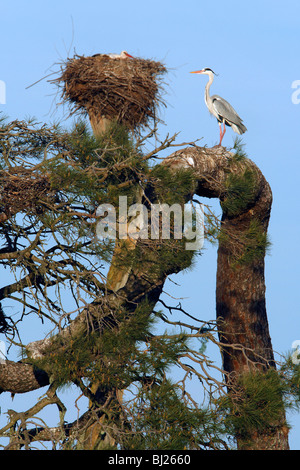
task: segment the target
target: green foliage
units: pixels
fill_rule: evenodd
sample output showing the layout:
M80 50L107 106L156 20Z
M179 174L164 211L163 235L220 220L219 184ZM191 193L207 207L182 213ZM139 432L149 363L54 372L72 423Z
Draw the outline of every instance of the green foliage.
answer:
M299 412L300 408L300 364L298 363L299 357L299 351L298 349L292 353L287 355L282 362L280 368L280 372L283 383L285 387L285 393L284 395L286 408L289 408L298 412Z
M111 203L117 203L119 195L129 195L134 199L139 171L146 171L147 167L146 163L142 161L140 153L136 150L133 142L129 137L128 131L121 126L116 124L100 138L95 138L84 122L78 121L74 126L71 132L64 136L65 151L53 158L43 163L42 170L48 175L53 190L65 193L75 201L80 200L90 204Z
M156 316L150 315L151 307L146 300L138 306L133 315L122 309L114 317L105 319L106 327L100 335L96 328L89 331L84 330L65 341L63 337L54 339L45 358L36 360L35 365L40 368L47 370L53 381L59 386L65 386L81 378L87 379L92 382L97 381L104 389L125 388L134 381L146 376L152 376L154 381L164 376L169 367L177 363L178 357L187 351L186 335L182 334L171 336L167 334L157 337L153 337L151 331L156 320ZM145 350L140 348L146 341L149 346Z
M33 164L45 159L46 154L50 156L56 153L58 149L62 150L65 146L62 142L62 132L59 125L55 124L51 126L44 125L40 126L34 118L30 118L26 121L17 121L8 122L7 117L1 116L0 119L0 168L7 169L15 165L25 165L29 162Z
M163 165L156 165L151 172L151 181L152 181L156 198L159 203L165 203L171 205L175 203L179 204L187 202L187 195L193 194L195 187L195 175L191 169L179 169L175 171L168 167Z
M136 181L138 172L144 169L146 172L146 164L142 163L139 152L135 148L134 143L129 137L128 132L120 126L115 125L111 132L104 135L99 139L95 138L83 121L76 122L71 132L59 134L61 141L61 151L56 153L54 157L45 159L40 166L40 171L48 176L52 190L58 192L66 197L70 203L79 201L95 205L101 202L113 202L112 197L114 190L122 195L124 182L127 190L131 187L131 192L136 191L132 187Z
M115 313L113 317L108 316L105 320L106 328L102 330L101 323L97 326L97 320L91 330L83 329L75 335L66 339L62 336L54 338L45 357L34 361L36 366L47 371L56 385L61 387L83 378L92 382L97 381L105 389L110 389L114 387L123 388L132 382L132 377L136 375L136 369L133 363L140 354L138 350L139 342L144 341L149 335L154 319L150 314L147 301L140 304L133 315L122 309Z
M242 374L235 385L233 391L220 399L219 404L220 408L225 414L225 421L228 431L233 435L245 442L249 441L249 445L251 445L251 436L255 433L262 433L272 429L272 426L277 424L284 410L283 403L283 395L285 387L277 371L272 368L267 371L254 371Z
M244 149L244 145L241 137L236 137L233 148L234 152L232 158L234 162L238 162L245 161L245 160L247 157L247 155Z
M203 448L205 443L209 442L210 435L214 434L216 448L218 445L218 433L223 431L221 423L217 423L216 417L209 411L190 406L185 403L181 395L179 388L166 379L157 384L151 385L142 389L137 402L132 409L132 415L135 417L132 423L132 432L127 434L124 438L122 444L122 448L138 450L166 450L199 449Z
M116 437L121 449L201 449L211 445L212 435L215 448L223 447L224 424L217 413L211 409L200 408L186 398L180 387L174 384L166 376L171 367L178 364L178 359L189 351L188 337L184 334L171 335L167 332L159 336L153 336L152 331L156 317L149 315L150 305L145 301L138 308L133 315L125 311L119 311L110 329L106 327L100 336L96 330L88 332L84 331L67 342L54 340L46 357L42 360L36 360L35 365L44 369L51 375L51 381L61 388L82 379L88 385L96 382L103 392L115 389L138 388L134 399L125 404L127 426L119 433L115 425L119 419L119 408L113 406L106 415L106 425L110 429L112 425L116 430Z
M148 343L147 354L143 354L140 361L141 371L140 373L146 376L152 376L154 381L158 378L162 379L170 367L178 363L178 358L187 352L188 348L187 336L184 334L179 334L171 336L166 332L165 334L158 336L154 336L150 338Z
M82 168L86 168L98 160L96 151L99 146L97 140L88 128L86 123L82 121L75 122L71 131L68 135L66 139L66 143L67 147L71 150L72 159L80 164Z
M133 140L125 127L117 123L113 123L102 136L96 138L91 132L85 121L76 121L66 140L67 145L71 152L74 159L82 164L83 168L89 167L91 164L102 165L115 165L116 163L137 161L141 164L140 160L141 154L136 148Z
M134 252L127 252L127 256L125 260L122 256L125 265L130 264L141 269L147 262L147 271L148 275L158 279L163 273L178 272L187 269L192 269L193 267L196 254L193 250L186 250L185 247L186 240L184 238L181 240L172 240L174 239L160 241L155 244L152 252L148 249L146 253L144 245L137 245ZM159 253L159 263L157 260L157 256ZM123 256L126 256L125 251Z
M253 198L256 193L256 182L257 180L255 172L251 168L247 168L241 173L229 173L226 180L225 187L225 195L221 202L222 209L227 216L232 217L241 213L242 211L247 209L249 205L253 202Z
M260 223L253 218L250 223L249 228L246 232L242 234L242 238L241 241L244 246L243 253L238 260L238 264L247 264L254 263L258 260L262 260L264 258L267 251L271 245L267 234L262 228Z
M260 223L256 220L252 219L247 230L241 233L240 236L239 243L241 247L240 253L236 257L234 263L240 265L247 265L254 264L261 260L265 257L267 251L271 245L267 234L262 228Z

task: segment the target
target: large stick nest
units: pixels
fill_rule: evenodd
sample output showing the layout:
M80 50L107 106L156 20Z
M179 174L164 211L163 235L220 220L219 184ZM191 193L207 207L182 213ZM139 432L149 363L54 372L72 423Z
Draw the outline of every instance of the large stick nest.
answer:
M29 169L18 167L14 167L8 172L0 171L0 201L0 214L4 213L9 214L16 214L17 212L27 210L36 213L41 211L41 201L49 201L54 195L50 189L50 184L47 177L33 172Z
M90 57L76 56L63 63L61 76L54 80L62 89L62 99L71 106L71 114L80 111L88 114L90 118L106 119L119 122L132 130L146 126L152 120L157 120L156 112L157 106L164 103L161 98L161 77L167 70L161 63L137 58L113 59L106 55L98 55Z

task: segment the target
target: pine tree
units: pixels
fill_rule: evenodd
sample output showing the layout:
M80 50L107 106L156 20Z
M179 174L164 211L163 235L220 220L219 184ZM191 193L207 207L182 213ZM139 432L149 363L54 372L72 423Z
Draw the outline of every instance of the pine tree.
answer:
M47 391L32 407L21 412L9 410L7 423L0 429L0 436L9 438L8 449L29 449L47 440L55 449L186 449L288 449L285 409L298 404L299 372L289 357L280 367L276 366L269 334L264 295L264 257L269 244L267 233L272 197L268 183L254 163L246 157L238 143L233 151L188 146L157 162L159 152L173 146L174 138L167 138L153 152L144 153L144 140L139 139L122 123L111 120L100 133L92 134L85 120L78 120L70 131L54 126L3 120L0 127L1 237L0 264L9 274L7 284L0 289L0 326L9 350L20 347L20 361L0 361L0 391L16 394L47 387ZM216 318L207 323L184 309L182 305L168 305L160 298L166 281L171 274L191 269L200 252L186 249L186 238L175 238L175 217L170 221L171 238L120 238L117 230L115 239L97 237L99 206L119 208L120 197L126 197L127 205L142 204L147 210L147 218L153 204L177 204L181 208L195 197L219 198L222 210L221 221L211 213L206 219L206 234L218 243ZM73 387L89 400L87 410L71 422L66 422L66 405L60 396L65 387ZM23 325L37 319L41 322L41 336L47 330L48 334L28 344L23 342ZM58 421L55 427L39 421L38 412L51 405L57 405ZM212 363L205 350L210 342L220 349L221 365ZM188 390L187 379L194 377L199 385L196 397ZM181 371L181 378L176 381L171 373L174 367ZM171 319L175 311L181 314L180 321ZM132 215L125 223L128 229L134 220Z

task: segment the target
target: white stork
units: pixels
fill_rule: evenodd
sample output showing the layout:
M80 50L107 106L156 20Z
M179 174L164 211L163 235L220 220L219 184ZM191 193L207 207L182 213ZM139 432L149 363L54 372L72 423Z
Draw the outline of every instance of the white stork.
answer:
M95 57L100 55L107 56L112 59L123 59L132 58L134 57L127 53L127 51L123 51L119 54L112 53L106 54L95 54L91 57Z

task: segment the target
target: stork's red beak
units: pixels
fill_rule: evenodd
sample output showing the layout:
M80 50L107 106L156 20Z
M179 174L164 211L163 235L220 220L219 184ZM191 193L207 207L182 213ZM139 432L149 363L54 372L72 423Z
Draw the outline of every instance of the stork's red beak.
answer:
M127 52L125 53L127 57L131 58L135 58L129 54Z

